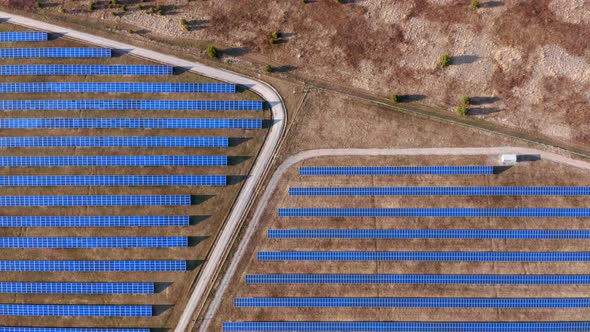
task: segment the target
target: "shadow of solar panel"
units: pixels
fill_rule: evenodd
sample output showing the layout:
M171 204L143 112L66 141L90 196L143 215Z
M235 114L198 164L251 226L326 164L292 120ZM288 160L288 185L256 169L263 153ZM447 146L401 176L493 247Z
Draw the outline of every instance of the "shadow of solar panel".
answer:
M48 36L47 32L0 32L0 42L24 42L43 41L48 41Z
M144 328L67 328L61 327L57 328L43 327L0 327L0 332L150 332L150 329Z
M147 227L178 226L188 226L190 221L188 216L0 216L0 227L136 227L140 226Z
M191 195L122 195L116 196L106 195L104 196L0 196L0 206L168 206L191 205Z
M122 282L36 282L0 282L0 293L11 293L16 294L20 293L33 294L154 294L154 283L142 282L132 282L128 283Z
M51 128L125 128L136 129L151 128L174 129L258 129L262 128L262 119L228 119L206 118L98 118L13 118L11 119L0 119L0 129L28 129Z
M29 82L25 83L0 83L0 93L235 93L236 89L234 84L218 83L165 83L143 82Z
M0 58L111 58L111 49L105 48L0 48Z
M452 251L436 252L380 251L291 251L269 252L262 251L257 253L257 259L261 261L453 261L486 262L502 261L509 262L585 262L590 261L590 252L460 252Z
M23 147L228 147L229 143L228 137L191 137L169 136L51 136L47 137L0 137L0 147L8 148Z
M183 236L178 237L0 237L0 248L155 248L178 247L188 247L188 238Z
M311 331L322 332L357 332L361 331L366 332L473 332L498 331L531 332L545 331L552 332L559 332L568 331L573 332L590 331L590 322L227 322L223 324L223 331L246 331L305 332ZM14 332L12 331L0 331L1 332Z
M3 186L226 186L226 176L222 175L82 175L78 176L70 175L62 176L0 176L0 187Z
M546 195L559 196L577 196L590 195L590 187L306 187L304 188L298 187L289 188L289 194L295 196L444 196L542 196Z
M187 267L186 261L159 260L111 261L100 260L90 261L67 261L45 260L41 261L31 260L4 260L0 262L0 271L7 272L175 272L186 271Z
M143 167L148 166L227 166L228 160L228 156L0 156L0 166L17 167L38 167L49 166L53 167L92 166L99 166L103 167L116 166L139 166Z
M430 298L426 297L422 298L378 298L372 297L352 298L333 297L329 298L291 297L289 298L236 298L234 302L236 307L352 307L360 308L367 307L427 308L586 308L590 307L590 298Z
M40 64L38 65L6 65L0 66L0 75L9 75L13 76L24 75L116 75L173 75L173 68L169 66L135 65L62 65Z
M109 317L113 316L120 317L147 317L152 316L152 307L143 305L59 305L25 304L0 304L0 315L21 316L96 316Z
M493 174L493 166L413 166L391 167L370 166L368 167L300 167L300 176L311 175L324 176L333 175L488 175Z
M488 274L263 274L261 275L246 275L245 280L247 284L476 284L499 285L573 285L590 284L590 275L510 275Z
M590 209L584 208L279 208L279 216L286 217L590 217Z
M220 101L222 100L0 100L0 110L187 110L191 110L232 111L230 110L240 111L249 110L258 111L262 111L262 102L249 100L244 101L230 100Z

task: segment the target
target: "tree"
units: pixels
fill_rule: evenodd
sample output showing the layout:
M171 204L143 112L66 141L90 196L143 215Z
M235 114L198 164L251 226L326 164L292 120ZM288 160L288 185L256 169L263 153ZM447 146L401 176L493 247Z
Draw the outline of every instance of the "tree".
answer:
M190 31L190 29L187 21L184 18L180 20L180 24L182 28L186 31Z
M209 46L206 51L208 56L211 58L217 58L218 56L218 52L217 48L213 46Z
M89 2L88 5L88 9L89 11L93 11L95 9L95 5L94 2Z
M470 6L471 8L476 9L480 8L480 4L478 0L472 0Z
M464 106L459 106L456 110L457 115L461 116L465 116L468 115L468 109Z
M399 95L394 94L389 96L390 101L395 102L393 103L397 103L400 102L400 98Z
M264 69L266 73L272 73L273 71L273 70L272 66L267 64Z
M466 106L470 105L471 101L471 98L467 96L463 96L460 100L461 104L465 106Z
M444 68L450 65L451 61L451 59L449 55L447 54L445 54L441 56L439 60L439 64L441 68Z

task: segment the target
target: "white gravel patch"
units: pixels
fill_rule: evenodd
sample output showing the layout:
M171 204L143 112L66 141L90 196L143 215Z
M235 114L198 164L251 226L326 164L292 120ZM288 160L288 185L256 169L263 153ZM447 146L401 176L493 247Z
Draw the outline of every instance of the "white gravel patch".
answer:
M579 24L590 24L590 0L553 0L549 5L549 9L561 20L568 23Z

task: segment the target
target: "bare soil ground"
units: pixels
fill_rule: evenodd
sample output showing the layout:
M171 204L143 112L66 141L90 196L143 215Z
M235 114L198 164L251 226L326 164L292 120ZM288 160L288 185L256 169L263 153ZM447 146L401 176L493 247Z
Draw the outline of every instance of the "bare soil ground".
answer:
M584 41L590 38L590 4L583 0L526 0L482 1L479 10L470 9L468 0L343 1L342 5L330 0L304 1L178 1L118 0L116 6L107 1L94 1L97 10L88 12L88 1L40 0L41 8L37 12L70 21L88 21L88 27L110 25L112 30L128 26L138 37L172 43L188 49L200 49L209 44L215 44L224 49L225 61L258 70L270 62L283 75L364 91L383 96L393 93L404 96L405 100L439 106L452 112L461 96L472 96L474 102L470 109L472 115L514 128L536 132L572 143L588 143L589 117L587 110L590 97L590 51ZM453 60L451 66L443 70L437 67L439 56L449 54ZM268 42L273 30L281 33L282 39L274 46ZM186 19L192 31L183 31L179 19ZM159 3L163 15L149 13ZM19 1L11 0L10 4L17 7Z
M1 155L193 155L231 155L229 167L42 167L0 168L0 175L81 175L226 174L232 176L228 187L27 187L2 188L2 195L111 195L190 194L196 197L195 205L179 207L1 207L0 215L184 215L195 216L189 227L140 227L86 228L4 228L0 230L1 236L53 237L80 236L190 236L190 246L186 248L139 249L46 249L0 250L0 260L25 259L92 260L149 259L188 260L191 270L185 273L0 273L2 281L138 281L157 282L157 295L62 295L0 294L0 303L91 304L156 304L155 316L151 318L63 318L24 319L20 317L2 317L1 324L9 326L145 327L156 328L171 328L184 306L191 286L199 271L200 264L206 257L211 245L231 206L265 138L266 130L235 130L81 129L52 129L48 130L0 130L0 136L109 136L229 136L236 143L228 149L138 148L55 148L1 149ZM260 117L269 120L270 112L149 111L6 111L0 114L1 118L58 117L122 117L187 118L216 117L241 118ZM2 99L219 99L260 100L258 96L247 90L233 95L221 94L4 94ZM107 81L210 82L212 80L179 70L173 77L63 76L0 76L0 82ZM148 62L123 55L109 59L21 60L7 61L2 63L148 64ZM48 42L8 44L2 47L78 47L83 46L62 37ZM2 22L0 28L4 31L25 30Z

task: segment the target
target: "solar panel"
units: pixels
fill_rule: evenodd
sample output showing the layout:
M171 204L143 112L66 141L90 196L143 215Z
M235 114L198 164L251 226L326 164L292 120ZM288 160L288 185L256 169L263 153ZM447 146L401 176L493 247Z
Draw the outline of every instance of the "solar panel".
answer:
M153 156L145 155L143 156L0 156L0 166L9 167L50 167L95 166L105 167L112 166L139 166L143 167L148 166L227 166L228 160L228 156Z
M590 298L458 298L431 298L427 297L419 298L386 298L368 297L356 298L352 297L348 298L338 297L323 298L317 297L284 297L282 298L236 298L234 302L236 307L351 307L356 308L371 307L376 308L381 307L394 308L586 308L590 307Z
M501 285L567 285L590 284L590 275L519 275L481 274L263 274L251 275L246 275L245 280L247 284L478 284Z
M307 229L285 230L276 230L272 229L268 231L268 238L275 239L509 239L524 240L547 239L590 239L590 230L451 230L440 230L406 229L401 230L395 229Z
M298 187L289 188L289 194L293 196L439 196L443 195L450 196L541 196L547 195L560 196L575 196L590 195L590 187L306 187L304 188Z
M335 322L282 322L223 322L223 331L240 331L307 332L311 331L320 332L414 332L473 332L496 331L519 332L537 332L541 331L552 332L581 332L590 330L590 322L355 322L351 321ZM4 331L0 332L22 332L20 331ZM46 332L44 331L30 331L34 332Z
M33 31L31 32L0 32L0 42L24 42L43 41L48 41L48 36L47 32L39 32Z
M284 217L590 217L590 209L586 208L279 208L279 216Z
M186 271L186 261L160 260L109 261L105 260L99 261L67 261L45 260L41 261L29 260L4 260L0 262L0 271L5 272L173 272Z
M370 251L283 251L279 252L258 252L257 257L259 261L454 261L487 262L501 261L510 262L572 262L576 261L585 262L590 261L590 252L458 252L454 251L436 252L423 251L417 252L399 251Z
M150 329L146 328L67 328L61 327L57 328L43 327L0 327L0 332L150 332Z
M318 176L341 175L427 175L488 175L494 173L494 166L403 166L399 167L381 166L367 166L365 167L300 167L300 175L305 176L313 175Z
M9 293L16 294L20 293L35 294L154 294L154 283L144 282L90 282L0 282L0 293Z
M63 65L41 64L33 64L31 65L4 65L0 66L0 75L9 75L14 76L19 75L173 75L173 67L169 66L141 65Z
M141 226L146 227L178 226L188 226L190 221L189 216L0 216L0 227L133 227Z
M235 93L236 89L234 84L218 83L165 83L143 82L27 82L25 83L0 83L0 93Z
M0 48L0 58L111 58L111 49L105 48Z
M188 237L184 236L178 236L176 237L0 237L0 248L156 248L179 247L188 247Z
M41 176L0 176L0 187L3 186L226 186L226 175L81 175L77 176L73 175L64 175L48 176L45 175Z
M0 148L43 147L194 147L229 147L229 137L199 137L165 136L49 136L47 137L0 137Z
M168 206L191 205L191 195L120 195L118 196L106 195L104 196L0 196L0 206Z
M147 128L170 129L258 129L262 128L262 119L230 119L208 118L5 118L0 120L0 129L28 129L51 128L119 128L142 129Z
M85 100L0 100L0 110L188 110L232 111L230 110L240 111L249 110L258 111L262 111L262 102L249 100L244 101L230 100L123 100L96 100L89 99ZM0 48L0 56L2 50Z
M19 316L82 316L121 317L147 317L152 316L152 307L148 305L62 305L28 304L0 304L0 315Z

